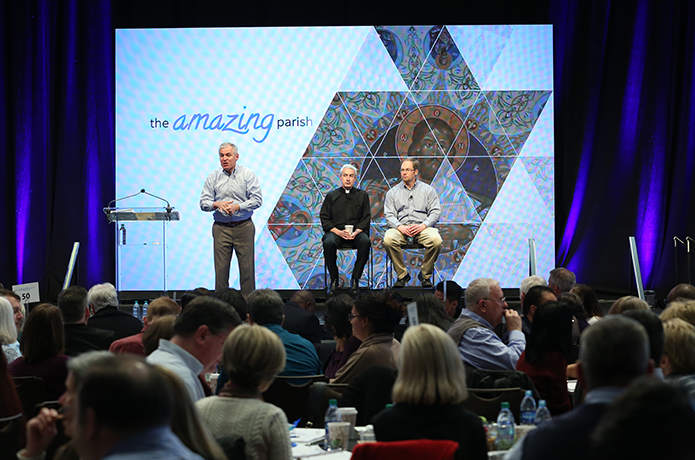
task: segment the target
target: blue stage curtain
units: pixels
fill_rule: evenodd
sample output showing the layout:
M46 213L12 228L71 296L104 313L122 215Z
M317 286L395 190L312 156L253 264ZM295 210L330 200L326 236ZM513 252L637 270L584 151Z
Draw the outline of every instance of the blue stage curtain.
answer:
M695 5L687 1L642 0L626 2L592 1L553 1L550 10L550 20L554 25L555 51L556 175L556 222L557 264L575 272L579 281L605 291L625 292L632 284L628 236L636 237L645 288L659 288L662 297L675 283L673 236L695 235L695 225L693 176L695 159ZM684 249L680 261L685 262Z
M0 144L4 152L0 161L1 177L0 224L0 281L7 285L37 281L41 283L42 299L54 299L63 281L73 242L81 242L77 280L85 286L114 279L114 254L111 231L101 210L113 197L114 191L114 35L111 22L111 2L107 0L45 2L45 1L4 1L0 7L2 64L1 83Z

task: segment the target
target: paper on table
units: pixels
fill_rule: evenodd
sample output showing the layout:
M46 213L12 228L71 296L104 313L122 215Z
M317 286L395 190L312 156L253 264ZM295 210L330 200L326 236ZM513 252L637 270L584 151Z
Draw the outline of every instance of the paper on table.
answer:
M294 428L290 433L292 441L299 445L302 444L309 444L317 442L323 440L325 437L325 429L303 428Z

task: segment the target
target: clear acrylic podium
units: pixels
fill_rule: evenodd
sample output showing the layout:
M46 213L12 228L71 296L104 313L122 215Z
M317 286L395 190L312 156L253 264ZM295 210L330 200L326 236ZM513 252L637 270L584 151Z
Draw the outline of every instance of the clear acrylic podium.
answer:
M116 236L116 291L167 291L167 277L166 269L167 247L166 238L168 222L180 220L179 212L173 209L168 213L166 207L140 207L136 208L104 208L108 221L115 224Z

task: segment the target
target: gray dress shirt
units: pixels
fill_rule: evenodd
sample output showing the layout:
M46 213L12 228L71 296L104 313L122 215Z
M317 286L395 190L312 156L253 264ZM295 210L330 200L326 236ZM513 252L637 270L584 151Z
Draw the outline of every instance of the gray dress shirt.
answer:
M384 207L384 212L389 228L396 228L400 225L423 224L429 227L433 227L437 222L441 213L441 208L438 195L434 188L429 185L418 180L411 189L408 189L403 182L401 182L389 190L386 195Z
M214 220L218 222L234 222L248 219L253 215L253 211L262 205L262 195L259 180L251 170L243 165L237 164L230 174L226 173L222 167L215 170L206 179L200 198L200 209L207 212L214 212ZM231 216L213 207L214 201L232 201L240 206L239 210Z

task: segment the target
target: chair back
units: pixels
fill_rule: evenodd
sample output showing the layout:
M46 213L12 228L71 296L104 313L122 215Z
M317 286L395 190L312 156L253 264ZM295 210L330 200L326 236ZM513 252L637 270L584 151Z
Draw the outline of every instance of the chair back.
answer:
M33 376L27 376L23 377L12 377L17 392L22 404L27 421L38 414L37 406L46 400L46 391L43 379Z
M352 451L352 460L419 460L423 459L434 460L452 460L459 446L458 443L450 440L434 440L422 439L417 440L365 443L357 444Z
M22 440L23 436L23 414L20 413L10 417L0 419L0 459L9 459L16 458L17 451L24 447Z
M490 422L495 421L500 411L502 402L508 402L517 423L520 421L520 405L526 390L518 388L479 389L468 389L469 397L461 404L467 409L479 416L483 416Z
M302 419L299 426L304 427L307 420L307 412L309 405L312 384L316 381L325 381L324 375L309 375L307 376L278 376L263 395L264 400L282 409L285 413L289 422L291 423L300 418Z

